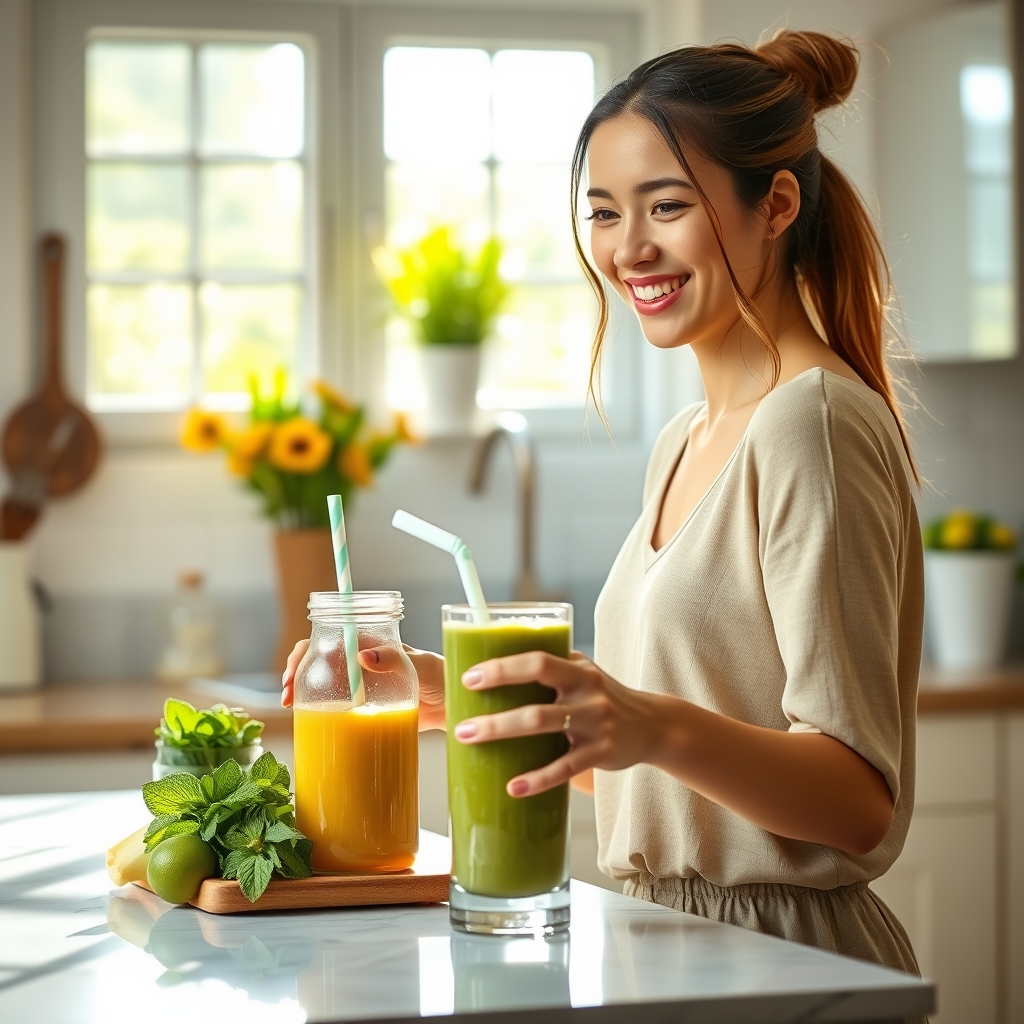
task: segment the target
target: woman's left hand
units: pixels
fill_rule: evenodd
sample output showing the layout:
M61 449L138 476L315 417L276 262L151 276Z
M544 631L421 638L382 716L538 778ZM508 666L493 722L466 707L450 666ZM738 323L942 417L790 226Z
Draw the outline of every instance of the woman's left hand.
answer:
M538 682L556 691L553 704L527 705L504 712L464 720L454 730L455 738L468 745L515 737L565 732L571 749L549 765L509 780L507 792L514 797L532 796L569 781L574 776L595 767L610 770L623 769L646 759L650 752L652 720L644 694L621 685L580 652L574 651L568 660L542 652L531 652L483 662L464 673L462 683L471 691Z

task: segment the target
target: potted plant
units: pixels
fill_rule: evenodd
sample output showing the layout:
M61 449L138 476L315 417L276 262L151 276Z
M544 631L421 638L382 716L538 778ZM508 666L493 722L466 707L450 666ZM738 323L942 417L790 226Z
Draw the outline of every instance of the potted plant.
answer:
M168 698L165 702L163 719L155 730L157 755L153 765L153 780L157 781L176 772L186 772L199 777L207 775L225 761L233 758L243 770L249 768L262 753L261 736L265 723L252 719L241 709L219 704L203 711L180 699Z
M471 429L479 379L481 347L510 290L498 271L502 252L500 241L492 237L474 252L457 245L451 229L442 225L406 249L380 248L372 254L379 273L398 307L413 321L420 345L422 373L427 402L424 429L433 436L466 434Z
M962 510L955 510L930 522L923 530L926 584L926 619L936 663L940 668L952 670L982 670L997 666L1004 656L1008 634L1014 577L1014 550L1018 542L1013 530L989 516Z
M287 376L282 371L276 375L271 394L265 397L256 380L251 383L252 402L247 426L234 430L223 415L196 407L186 414L181 431L181 445L192 452L225 451L229 470L262 498L264 514L276 524L275 545L282 623L274 666L281 670L295 642L309 635L306 606L310 592L336 589L336 583L326 496L339 493L348 507L357 489L371 485L375 471L383 466L395 444L414 440L403 417L397 415L390 430L367 430L363 406L354 403L325 382L316 382L312 387L318 411L306 416L299 401L289 398Z

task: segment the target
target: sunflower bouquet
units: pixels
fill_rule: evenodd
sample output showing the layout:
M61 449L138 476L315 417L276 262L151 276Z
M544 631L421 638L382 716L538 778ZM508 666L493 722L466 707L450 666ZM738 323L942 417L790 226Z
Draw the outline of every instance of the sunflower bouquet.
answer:
M926 549L953 551L1009 551L1017 546L1017 536L1011 528L990 516L962 509L955 509L929 522L922 530L923 545Z
M264 513L284 530L328 527L327 494L340 494L347 505L355 488L368 487L396 444L414 440L403 417L397 416L390 431L367 430L364 409L321 380L311 386L319 405L319 416L306 416L300 403L287 399L287 376L278 373L271 395L264 396L257 381L250 382L252 400L249 424L241 430L233 429L224 415L195 407L186 414L179 439L186 450L201 453L222 450L226 453L229 471L262 497Z

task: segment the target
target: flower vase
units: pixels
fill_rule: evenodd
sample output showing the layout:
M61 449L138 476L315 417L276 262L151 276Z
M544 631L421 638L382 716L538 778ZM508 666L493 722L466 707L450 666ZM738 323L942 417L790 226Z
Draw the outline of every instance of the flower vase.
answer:
M426 393L425 432L428 436L458 436L470 434L477 406L476 402L481 358L481 346L476 344L425 344L420 346L422 377Z
M279 672L284 670L288 655L298 640L309 638L310 632L307 607L310 593L337 590L337 583L329 528L278 530L274 536L278 583L280 618L280 633L272 667Z
M954 671L984 670L996 667L1003 659L1007 644L1013 589L1015 555L1010 551L988 550L959 551L949 550L928 550L925 554L926 598L926 619L935 661L938 668Z

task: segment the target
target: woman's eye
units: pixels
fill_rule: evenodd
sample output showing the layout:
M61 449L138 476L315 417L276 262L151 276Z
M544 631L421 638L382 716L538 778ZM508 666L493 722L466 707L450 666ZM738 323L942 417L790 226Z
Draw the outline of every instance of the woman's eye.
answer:
M653 208L653 213L661 215L668 215L679 211L688 208L691 204L684 203L679 201L663 201L656 204Z
M584 218L588 221L607 221L615 219L618 215L614 211L604 208L599 208L594 210L591 214Z

